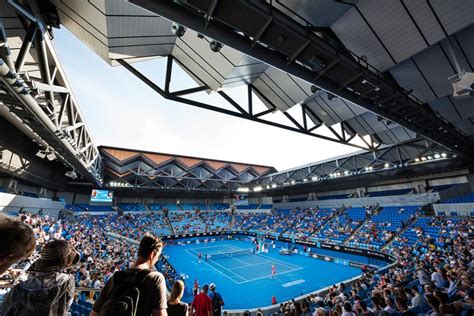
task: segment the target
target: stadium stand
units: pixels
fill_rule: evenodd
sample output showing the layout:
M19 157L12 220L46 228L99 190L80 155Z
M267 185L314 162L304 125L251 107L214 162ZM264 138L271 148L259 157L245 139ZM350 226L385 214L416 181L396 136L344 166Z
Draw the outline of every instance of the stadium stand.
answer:
M405 266L406 287L420 286L420 265L415 265L408 259L407 254L419 256L423 260L431 260L427 254L437 250L437 258L453 245L462 246L457 240L468 237L470 219L465 217L450 217L442 216L430 217L421 215L420 206L388 206L383 208L376 214L372 215L367 210L378 209L369 207L351 207L338 209L280 209L270 212L254 212L232 216L230 212L188 212L178 211L170 213L169 219L161 212L120 216L114 214L104 215L79 215L73 221L57 222L52 218L47 218L29 214L23 219L40 228L38 235L42 241L46 235L73 241L84 256L92 256L95 265L83 264L77 268L77 286L86 287L103 286L106 280L107 271L125 266L130 262L136 249L123 241L111 238L108 234L112 233L138 240L147 230L164 236L171 233L167 226L170 219L176 234L222 230L228 228L234 216L234 229L262 231L279 235L333 242L337 244L346 244L363 248L380 249L396 254ZM380 279L374 280L369 271L353 284L348 286L344 292L353 304L355 295L365 300L369 307L376 309L379 303L376 298ZM91 299L81 292L71 309L72 314L91 312ZM164 272L168 287L177 279L181 278L164 258L158 264L160 271ZM92 277L86 280L81 277L82 266L89 269ZM137 204L129 203L120 206L124 208L138 209ZM427 306L415 307L411 309L428 311L433 307ZM321 304L309 301L313 312ZM86 204L68 205L83 210ZM93 236L98 244L91 244L87 236ZM452 283L448 278L445 289L450 289ZM460 300L453 291L452 301ZM390 232L390 237L383 238L385 232ZM372 239L373 232L381 237ZM111 255L114 261L106 261ZM100 243L108 247L100 247ZM422 292L427 291L421 286ZM462 284L457 287L462 290Z
M239 210L254 210L258 209L259 205L257 204L250 204L246 205L238 205L235 207Z
M119 209L123 210L125 212L147 212L147 211L146 207L142 204L136 203L120 203L117 205Z
M230 208L230 205L227 203L211 203L209 207L209 209L214 211L219 210L226 210Z
M474 201L474 192L473 192L466 195L456 197L447 199L442 201L442 203L450 204L459 203L473 203Z
M141 267L163 273L168 295L178 279L184 282L186 302L190 303L206 283L216 284L225 301L222 312L187 309L187 316L329 316L474 315L474 98L474 0L442 1L343 1L214 1L74 0L28 1L0 1L0 301L0 315L90 315L100 292L111 278L120 280L121 271ZM96 145L94 139L108 140L115 144L125 139L142 146L174 145L182 151L189 137L194 152L209 152L228 160L246 153L251 161L264 150L279 165L273 166ZM8 311L4 305L10 295L23 310L38 293L25 285L34 278L42 279L48 273L52 282L36 282L43 295L68 278L76 284L70 300L51 295L55 306L73 304L62 312L39 313L34 307L27 312ZM228 123L193 114L193 125L183 107L153 115L148 103L161 103L148 95L144 87L165 99L253 122L231 129ZM80 255L67 251L78 262L67 267L52 263L44 265L53 272L31 270L40 257L48 263L48 242L67 241ZM274 128L305 135L300 144L280 135ZM157 308L159 295L150 295L154 304L137 303L138 309ZM158 235L143 243L147 259L138 254L140 239L151 234ZM167 310L127 314L174 314L170 303ZM214 141L201 132L214 131L223 136ZM299 166L288 166L296 160L315 161ZM158 291L157 272L153 271L153 288ZM167 136L169 142L152 142L158 136ZM19 288L34 294L11 295ZM85 102L89 109L80 108L79 100L100 102ZM256 123L273 127L253 130ZM181 129L179 137L171 135L173 128ZM97 55L81 56L84 48ZM73 89L78 81L88 89ZM97 130L104 132L97 138L90 133ZM21 237L29 235L29 248ZM107 105L99 101L118 100ZM104 205L87 201L108 201ZM262 298L261 305L250 301Z
M348 194L334 194L336 195L331 195L317 196L317 199L320 200L331 200L344 199L350 197L350 195Z
M456 184L448 184L446 185L436 185L428 187L427 190L433 192L440 192L451 188L456 186Z
M379 213L367 219L356 233L349 238L348 245L363 248L379 249L388 243L395 235L397 233L404 229L414 220L420 207L416 206L392 207L388 206L382 209Z
M405 195L413 192L413 189L411 188L407 188L405 189L399 189L389 190L379 191L367 192L367 196L373 197L390 196L401 195Z

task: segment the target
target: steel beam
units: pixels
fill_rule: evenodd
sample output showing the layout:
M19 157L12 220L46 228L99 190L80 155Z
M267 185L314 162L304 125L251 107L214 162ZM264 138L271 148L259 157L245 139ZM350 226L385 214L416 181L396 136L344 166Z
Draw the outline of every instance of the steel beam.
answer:
M225 114L276 127L326 140L333 142L350 146L366 150L375 150L377 147L367 143L367 146L362 146L358 144L350 142L352 138L348 141L344 140L328 125L329 130L332 130L336 138L334 138L313 132L322 125L317 125L309 129L301 125L293 116L288 113L284 112L283 113L292 125L287 125L264 119L263 116L274 111L277 107L272 105L273 108L254 114L250 114L250 106L248 111L241 106L227 94L223 91L217 92L222 98L234 107L238 111L234 111L184 97L199 91L207 90L208 88L204 86L188 89L176 92L166 91L167 86L166 82L172 81L171 75L172 67L168 62L165 75L166 79L164 88L162 88L126 61L122 59L117 59L116 61L159 94L161 96L166 99ZM259 91L254 86L249 85L248 91L253 92L264 99L269 104L273 104ZM168 61L173 57L169 56ZM307 111L311 109L306 107Z
M413 131L422 136L448 148L469 154L474 153L474 142L452 124L436 115L429 106L411 96L394 82L387 79L374 68L367 67L367 63L363 64L359 58L322 38L307 32L307 25L303 25L278 10L266 1L221 1L219 10L215 10L212 19L206 23L203 14L209 10L210 1L189 0L185 1L129 0L131 2L163 17L187 27L227 45L254 58L315 85L337 96L354 103L372 112ZM390 106L379 103L376 99L385 99L392 96L399 100L405 100L411 110L437 126L441 126L449 132L442 134L422 123L406 119L404 115L389 111ZM379 83L377 93L364 94L371 87L364 87L358 79L354 84L346 80L359 72L361 74L359 79ZM288 58L292 59L291 47L283 43L289 38L301 48L308 39L312 42L294 57L295 61L288 65ZM321 56L325 63L319 73L309 61L313 56ZM346 79L334 80L334 74L346 73ZM242 14L254 17L251 21L242 18ZM341 89L345 81L348 87Z

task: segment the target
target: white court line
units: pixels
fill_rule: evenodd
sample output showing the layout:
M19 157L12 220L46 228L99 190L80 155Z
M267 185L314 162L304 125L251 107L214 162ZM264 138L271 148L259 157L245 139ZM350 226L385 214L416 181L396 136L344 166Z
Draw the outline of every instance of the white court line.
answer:
M235 257L234 257L227 255L226 254L226 259L228 258L233 259L246 265L242 267L248 267L253 265L251 264L250 264L244 261L240 260ZM231 269L232 271L232 268L228 268ZM211 258L212 260L212 255Z
M241 279L246 281L237 281L230 277L226 274L215 267L204 261L203 262L211 268L221 274L222 274L232 281L237 284L242 284L259 280L269 278L271 278L271 274L249 280L243 277L239 274L232 271L238 269L247 268L251 266L260 265L276 262L282 266L289 269L289 270L277 273L277 276L289 273L303 269L302 267L273 258L268 258L261 256L257 254L250 253L247 255L255 256L260 259L265 261L260 263L251 265L245 262L246 266L239 267L235 268L227 268L213 261L212 262L224 270L229 272ZM244 250L247 248L240 248L235 246L229 245L223 245L219 246L214 246L197 248L187 249L186 250L190 255L197 256L189 251L198 249L196 250L206 249L212 247L217 247L230 249L237 250ZM243 262L243 261L237 259L229 256L229 257L238 261Z
M195 248L191 248L187 250L200 250L212 248L228 248L228 246L226 245L216 245L214 246L201 247Z
M251 266L253 267L261 265L266 265L270 267L268 263L269 262L263 262L261 263L255 264L244 266L242 266L234 268L228 268L231 270L236 270L244 268L247 268Z
M259 256L258 254L249 253L249 255L251 255L255 256L260 259L266 260L266 263L271 262L275 262L280 264L288 268L298 269L301 268L300 266L289 263L286 262L275 258L267 258L263 256Z
M281 264L281 265L291 269L301 269L302 267L274 258L267 258L258 254L248 253L248 255L256 256L257 258L261 259L266 260L265 263L271 262L275 262ZM245 250L248 248L242 248L231 245L224 245L228 248L232 248L235 250ZM245 263L248 265L252 265L253 264ZM242 262L241 260L235 259L238 261ZM234 257L229 257L232 258Z
M242 284L259 280L264 279L270 279L271 277L271 275L266 275L268 276L264 276L240 282L236 283L238 284ZM280 274L281 275L289 273L303 269L302 267L299 268L290 270L282 272L276 274L277 278Z
M202 261L202 262L214 270L223 275L234 282L235 283L240 284L222 271L218 269L217 269L208 263L204 261ZM217 264L217 265L231 273L237 276L241 279L246 280L246 279L226 268L221 265ZM196 257L195 255L188 251L188 249L186 249L186 252L194 257Z

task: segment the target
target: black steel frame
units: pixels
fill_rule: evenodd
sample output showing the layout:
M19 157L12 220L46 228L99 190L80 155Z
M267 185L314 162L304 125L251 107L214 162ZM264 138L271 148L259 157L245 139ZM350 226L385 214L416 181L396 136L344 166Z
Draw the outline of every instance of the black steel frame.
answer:
M345 48L336 46L313 33L306 22L301 23L286 15L266 1L220 1L214 9L212 17L207 14L211 2L194 0L180 1L131 0L129 1L157 14L216 40L252 57L313 84L335 95L350 101L386 119L399 124L428 139L453 150L467 154L474 154L474 141L453 125L431 109L429 105L417 99L408 91L402 88L394 81ZM319 67L315 67L314 60L321 60Z
M301 109L300 119L302 123L299 122L297 117L286 112L282 112L284 116L288 119L289 124L287 125L272 121L265 118L266 115L279 110L264 94L251 84L247 84L247 106L242 106L223 90L216 91L225 101L234 107L236 111L210 104L197 101L187 97L195 93L203 91L210 90L208 86L202 85L192 88L171 92L170 87L173 71L173 63L176 62L181 67L186 68L184 65L168 54L165 75L165 82L163 88L154 82L126 61L122 59L116 59L117 62L150 87L161 96L166 99L221 113L276 127L333 142L371 151L378 149L382 145L370 136L368 141L355 133L350 127L343 123L340 124L340 133L333 126L325 125L315 112L304 103L300 105ZM271 105L269 109L255 113L254 100L254 95L265 101L266 104ZM319 128L324 125L334 137L324 135L317 133ZM357 138L365 145L361 145L354 142ZM186 71L190 73L196 78L199 78L187 68ZM316 125L311 118L315 118L318 122Z

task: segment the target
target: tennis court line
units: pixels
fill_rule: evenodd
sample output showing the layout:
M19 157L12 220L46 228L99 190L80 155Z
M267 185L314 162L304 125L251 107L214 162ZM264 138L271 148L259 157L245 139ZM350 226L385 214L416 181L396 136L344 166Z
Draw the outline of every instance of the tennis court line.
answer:
M194 251L207 249L212 248L221 248L226 247L224 248L229 248L229 246L225 245L216 245L212 246L208 246L193 248L187 250L192 250Z
M289 263L279 259L273 258L267 258L258 254L256 254L249 252L248 256L249 255L255 256L261 259L266 260L266 262L275 262L280 264L289 268L297 269L301 268L300 266ZM221 247L225 246L228 249L232 251L233 250L246 250L246 248L242 248L231 245L223 245L219 246L211 246L214 247ZM229 258L232 258L238 261L242 262L244 261L239 260L234 257L229 256ZM193 248L188 250L202 249L206 249L204 247L202 248ZM245 262L245 264L249 265L251 264L249 264Z
M235 280L226 274L222 271L218 269L217 269L208 263L209 262L203 261L201 259L201 262L205 264L214 270L223 275L234 282L235 283L239 284L239 282ZM247 280L238 274L236 273L235 273L219 264L213 262L219 266L223 269L233 274L239 278L245 280ZM186 249L185 251L192 256L197 258L197 256L189 251L189 249Z
M232 268L228 268L231 270L236 270L244 268L253 267L261 265L266 265L270 267L269 262L263 262L261 263L260 263L243 266ZM287 268L291 270L291 267L281 265L283 266L281 267Z
M264 279L269 279L271 278L271 274L264 276L248 280L236 283L238 284L242 284L259 280ZM281 275L297 271L303 269L301 266L300 268L292 269L287 271L281 272L276 274L277 278L280 274Z

